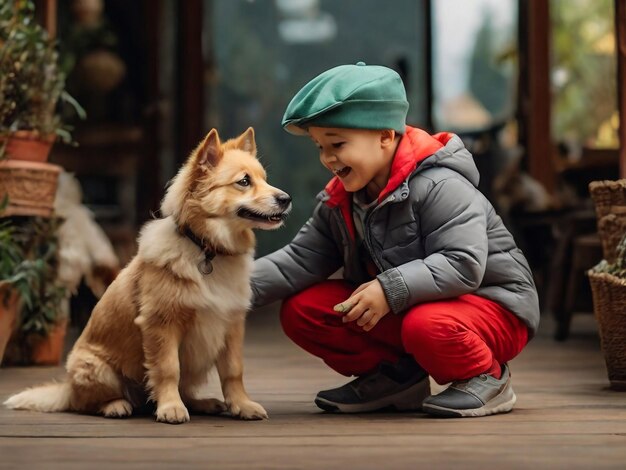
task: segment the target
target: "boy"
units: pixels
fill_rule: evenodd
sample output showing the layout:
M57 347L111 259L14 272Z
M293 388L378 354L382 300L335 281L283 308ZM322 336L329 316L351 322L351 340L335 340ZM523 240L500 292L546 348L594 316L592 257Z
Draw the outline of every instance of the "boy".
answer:
M282 126L290 133L309 136L319 149L320 163L335 175L321 193L313 215L288 246L256 261L252 282L255 307L283 298L280 320L287 335L299 346L324 360L334 371L358 378L341 387L319 392L314 402L325 411L364 412L393 407L399 410L422 410L430 414L451 417L480 416L511 411L516 401L506 363L520 353L539 324L538 296L527 261L487 199L476 188L479 176L472 157L457 136L447 133L432 135L405 124L408 105L402 80L392 69L360 63L332 68L310 81L294 96L285 113ZM453 382L443 393L430 396L428 374L439 384ZM343 267L343 279L328 280L328 276Z

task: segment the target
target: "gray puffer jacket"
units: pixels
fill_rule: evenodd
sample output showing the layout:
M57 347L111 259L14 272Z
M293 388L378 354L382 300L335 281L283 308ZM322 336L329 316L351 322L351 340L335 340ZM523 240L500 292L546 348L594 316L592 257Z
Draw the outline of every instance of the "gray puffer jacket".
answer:
M378 277L392 311L398 315L417 304L473 293L496 302L516 315L528 326L531 336L536 331L539 321L538 297L529 266L523 254L490 203L477 188L479 174L472 157L458 136L446 133L432 136L421 130L408 126L394 157L389 184L381 193L378 205L368 213L364 226L365 245L379 272ZM357 250L351 213L352 194L346 192L338 179L334 178L318 196L319 202L313 215L301 229L290 244L271 254L256 260L252 280L254 306L260 306L289 296L325 279L343 266L343 278L358 285L371 279Z

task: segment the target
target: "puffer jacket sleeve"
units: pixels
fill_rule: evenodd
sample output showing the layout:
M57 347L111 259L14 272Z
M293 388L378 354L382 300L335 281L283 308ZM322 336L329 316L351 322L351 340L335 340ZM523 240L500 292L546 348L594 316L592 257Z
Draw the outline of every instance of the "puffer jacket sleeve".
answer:
M475 291L480 285L485 272L488 252L488 240L486 231L487 215L480 193L467 181L455 178L450 178L433 185L423 200L417 203L416 209L420 224L425 253L424 259L416 259L380 273L377 277L381 283L391 309L395 314L419 303L455 297Z
M252 306L259 307L280 299L283 299L327 278L339 269L343 262L337 241L333 238L330 226L331 209L319 202L312 216L299 231L291 242L281 249L256 260L254 266L251 283L253 293Z

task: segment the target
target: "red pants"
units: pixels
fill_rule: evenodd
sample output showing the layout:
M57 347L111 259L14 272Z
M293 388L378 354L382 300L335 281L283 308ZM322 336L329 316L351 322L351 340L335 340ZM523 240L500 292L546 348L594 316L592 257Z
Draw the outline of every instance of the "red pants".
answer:
M500 364L512 359L519 354L528 341L528 329L516 316L492 301L473 295L464 295L454 299L420 304L410 309L403 315L396 315L391 312L384 316L372 330L366 332L354 322L344 324L341 320L342 314L333 311L333 306L347 299L355 288L343 280L330 280L311 287L285 300L281 310L281 323L286 334L298 345L310 353L320 358L334 370L346 376L359 375L372 371L381 361L396 362L401 355L408 353L440 384L470 378L486 372L500 378Z

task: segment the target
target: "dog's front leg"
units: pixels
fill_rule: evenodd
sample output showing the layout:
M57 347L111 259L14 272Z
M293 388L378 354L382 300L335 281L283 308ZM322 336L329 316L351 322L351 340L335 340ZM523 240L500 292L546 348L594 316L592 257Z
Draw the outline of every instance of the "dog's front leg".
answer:
M262 406L249 398L245 390L243 383L243 354L244 324L245 318L242 314L242 317L234 322L230 327L226 337L225 346L218 357L217 366L226 405L233 416L238 418L250 420L265 419L268 417L266 412Z
M180 369L178 352L182 336L182 331L174 325L147 321L140 316L136 321L142 332L145 361L145 365L147 369L148 385L152 397L157 403L157 421L174 424L183 423L189 421L189 414L181 399L179 391Z

